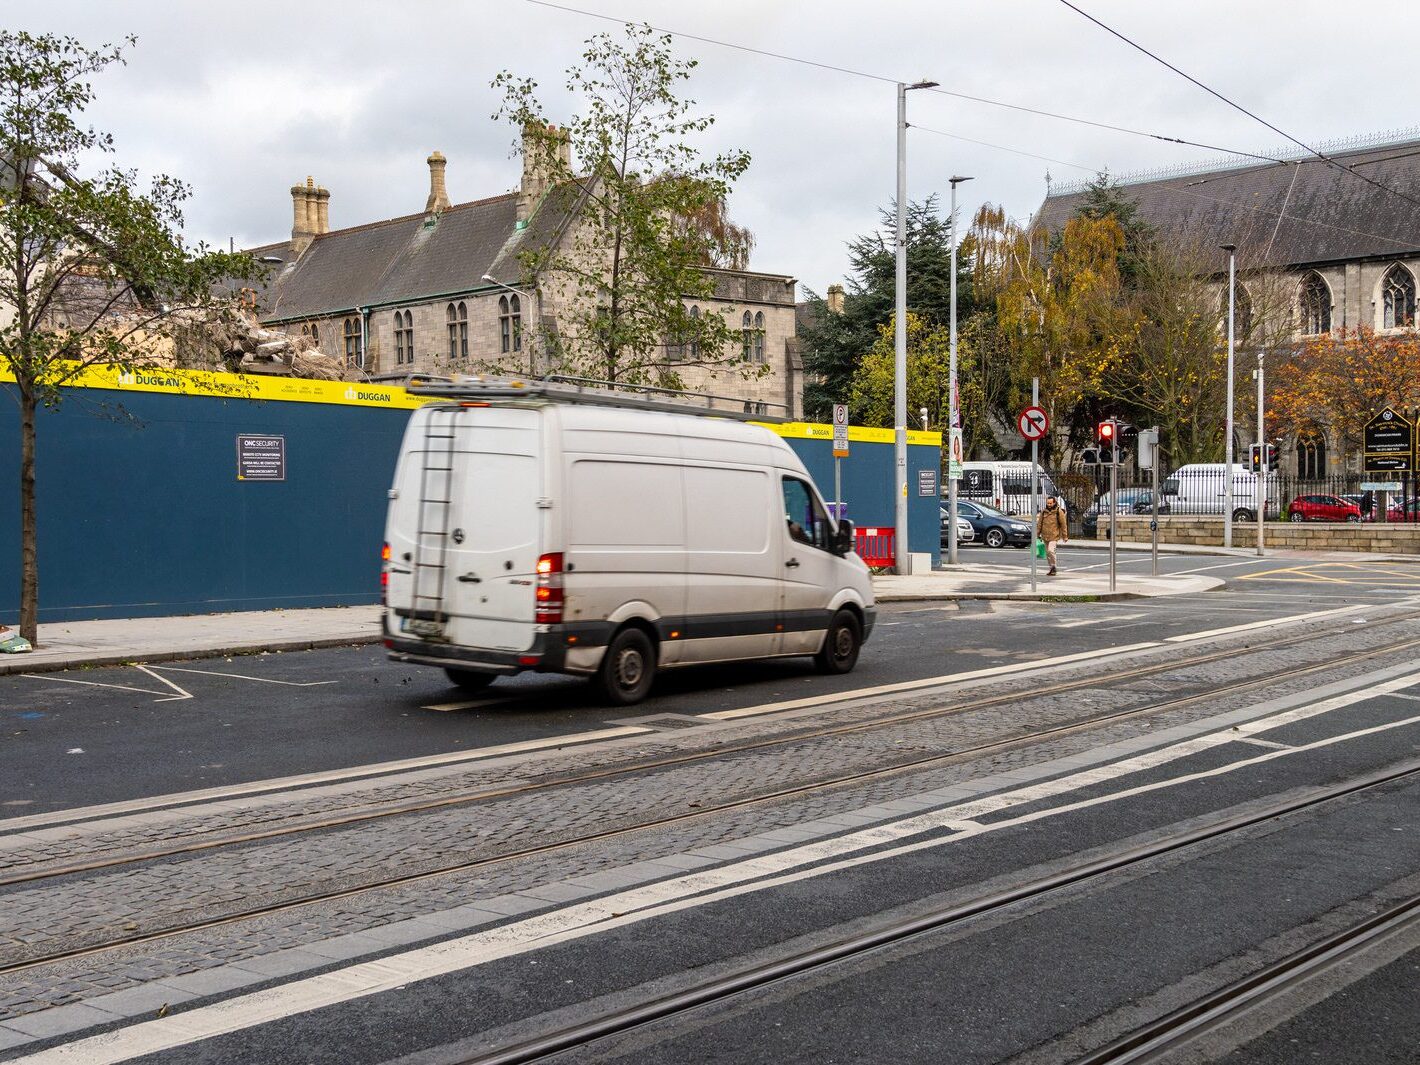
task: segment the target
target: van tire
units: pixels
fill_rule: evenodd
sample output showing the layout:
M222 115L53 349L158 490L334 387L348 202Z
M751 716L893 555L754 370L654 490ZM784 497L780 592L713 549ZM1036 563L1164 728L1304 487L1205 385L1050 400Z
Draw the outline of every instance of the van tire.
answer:
M856 664L862 644L862 627L858 617L852 610L840 609L832 618L825 636L824 643L814 659L818 671L827 674L845 674L851 672Z
M607 649L595 679L597 687L606 700L616 705L629 705L641 702L649 692L655 677L657 662L656 648L649 636L641 629L633 626L622 629L613 639Z
M1247 509L1241 508L1234 510L1232 516L1232 520L1236 522L1249 522L1255 520L1253 512Z
M496 674L450 667L446 667L444 671L450 682L466 692L480 692L487 688L496 678Z

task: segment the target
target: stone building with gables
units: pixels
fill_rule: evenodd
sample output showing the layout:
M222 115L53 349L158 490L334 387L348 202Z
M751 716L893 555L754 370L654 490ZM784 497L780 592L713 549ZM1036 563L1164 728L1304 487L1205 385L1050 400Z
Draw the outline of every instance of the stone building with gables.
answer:
M1163 237L1201 251L1215 263L1220 311L1226 308L1227 253L1221 246L1235 245L1238 272L1235 335L1242 353L1336 330L1414 331L1420 275L1420 129L1318 146L1333 162L1276 153L1281 161L1180 169L1117 179L1125 195L1138 204L1138 214ZM1283 470L1303 478L1345 473L1355 462L1324 420L1282 442ZM1054 233L1081 207L1087 185L1056 186L1039 209L1034 223ZM1251 410L1245 399L1248 364L1240 360L1238 418L1241 436Z
M462 203L450 203L445 178L447 159L438 151L428 156L430 190L422 211L334 230L329 224L330 192L310 179L291 188L292 220L290 239L247 250L273 268L266 287L256 293L257 315L263 326L312 338L323 353L343 357L347 366L373 379L396 380L410 375L470 372L491 362L523 368L530 375L557 371L551 352L565 313L559 286L528 277L520 253L530 249L569 245L577 214L575 197L550 189L547 179L525 161L520 185L510 192ZM728 396L747 410L796 418L802 414L803 379L795 335L795 278L778 274L712 269L715 296L691 306L691 314L721 313L742 337L743 353L759 376L748 379L728 368L717 372L684 363L688 354L672 343L664 345L665 360L690 389Z

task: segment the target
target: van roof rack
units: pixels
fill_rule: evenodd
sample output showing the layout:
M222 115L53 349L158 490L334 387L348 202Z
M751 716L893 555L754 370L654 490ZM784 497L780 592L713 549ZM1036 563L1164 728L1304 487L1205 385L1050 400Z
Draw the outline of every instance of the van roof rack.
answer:
M456 375L452 380L420 382L407 388L411 394L456 400L479 399L539 398L554 402L620 407L661 412L713 416L738 420L780 423L788 421L786 405L701 392L562 375L551 375L541 378L482 375Z

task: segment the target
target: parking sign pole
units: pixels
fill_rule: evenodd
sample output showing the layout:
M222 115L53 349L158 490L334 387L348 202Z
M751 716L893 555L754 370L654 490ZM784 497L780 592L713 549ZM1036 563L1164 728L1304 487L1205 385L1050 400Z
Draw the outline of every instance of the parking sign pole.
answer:
M1268 471L1265 434L1264 359L1265 353L1260 349L1257 356L1257 409L1258 429L1257 438L1258 444L1259 468L1256 472L1256 502L1257 540L1256 553L1258 557L1264 557L1264 537L1266 494L1266 483Z
M1152 573L1154 577L1158 577L1158 509L1159 489L1158 472L1160 449L1158 442L1159 438L1159 430L1156 426L1154 430L1155 438L1151 467L1151 515Z

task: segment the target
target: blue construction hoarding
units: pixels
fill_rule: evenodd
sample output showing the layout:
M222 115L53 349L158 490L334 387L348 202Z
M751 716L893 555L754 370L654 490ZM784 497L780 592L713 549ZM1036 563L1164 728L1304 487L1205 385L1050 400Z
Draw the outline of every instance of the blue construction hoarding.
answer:
M224 375L167 372L146 376L112 372L65 391L64 403L39 415L37 457L41 622L377 603L379 559L387 497L402 433L417 400L396 388L276 379L224 385ZM0 621L15 621L19 590L18 410L12 385L0 383L0 443L0 568ZM849 516L860 526L893 524L892 446L883 430L857 430L841 472ZM940 446L936 434L914 434L909 451L912 549L939 554L938 499L917 494L925 477L935 486ZM777 429L800 455L827 498L833 495L833 462L828 426L789 425Z

